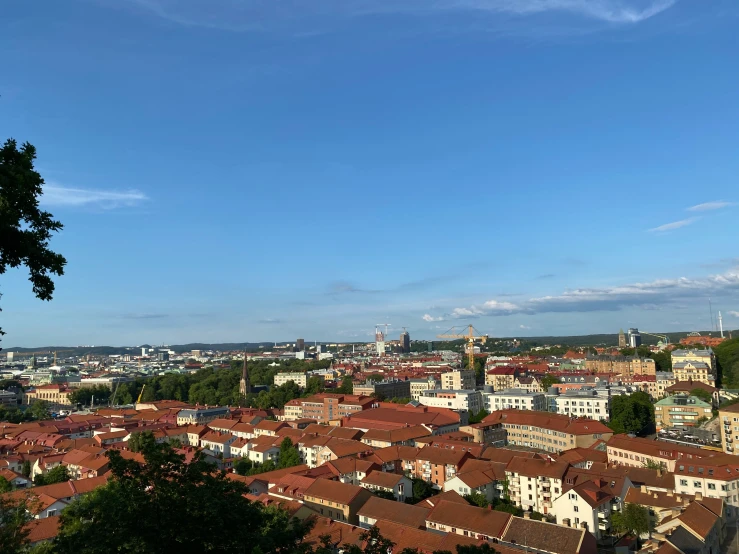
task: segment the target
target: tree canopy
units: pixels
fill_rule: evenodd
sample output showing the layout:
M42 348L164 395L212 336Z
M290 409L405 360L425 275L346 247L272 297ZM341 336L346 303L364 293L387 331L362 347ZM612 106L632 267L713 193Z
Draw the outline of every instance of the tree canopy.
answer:
M308 529L306 525L291 517L285 511L249 501L245 496L248 490L245 484L228 478L198 455L189 463L166 444L152 444L143 450L145 464L123 458L117 450L107 451L113 476L107 484L76 500L62 512L60 533L55 542L55 552L62 554L104 554L109 552L167 554L171 552L194 553L209 552L242 553L246 544L252 551L271 552L305 552L301 546Z
M35 147L26 141L20 148L14 139L8 139L0 149L0 275L5 273L8 268L16 268L24 266L28 269L33 291L36 297L42 300L51 300L55 288L51 275L63 276L66 259L61 255L50 250L49 243L52 234L61 230L63 226L49 212L39 209L39 199L43 193L44 180L34 168L36 153ZM0 335L4 334L0 328Z
M645 392L640 391L627 395L621 395L612 397L611 414L611 418L608 426L616 433L632 433L636 434L648 431L654 422L654 410L650 396Z

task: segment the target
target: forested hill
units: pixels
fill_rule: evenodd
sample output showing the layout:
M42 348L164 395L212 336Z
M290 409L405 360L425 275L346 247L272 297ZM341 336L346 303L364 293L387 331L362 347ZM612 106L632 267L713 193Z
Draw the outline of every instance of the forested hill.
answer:
M601 334L566 336L511 337L490 337L494 339L486 350L493 350L492 346L495 342L517 340L521 341L521 350L526 350L533 347L557 344L571 346L618 346L618 333L611 334ZM7 347L4 351L24 353L51 353L57 351L59 355L72 356L93 355L138 354L141 348L149 345L137 346L54 346L32 347ZM275 346L274 342L245 342L241 343L192 343L177 345L167 345L170 349L178 353L190 352L192 350L232 351L239 350L250 352L268 351ZM664 333L657 331L659 335L667 335L672 343L678 343L680 339L688 336L691 332L685 331ZM656 344L660 338L641 333L642 343L646 345ZM435 348L443 349L444 341L433 340ZM698 331L703 335L709 335L712 331ZM278 341L277 346L283 346L290 343ZM458 342L461 346L461 341L446 341L450 343ZM739 335L739 331L734 331L733 335ZM318 344L327 344L320 340ZM724 331L728 335L732 331Z

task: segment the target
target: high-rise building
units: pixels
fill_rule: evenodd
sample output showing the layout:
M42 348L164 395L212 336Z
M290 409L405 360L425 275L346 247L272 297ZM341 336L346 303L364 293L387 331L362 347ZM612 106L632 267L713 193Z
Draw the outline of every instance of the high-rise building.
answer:
M303 338L298 338L296 342L296 349L297 351L301 351L305 350L305 342Z
M408 331L403 331L400 336L400 345L402 353L410 353L410 337Z
M12 363L14 360L14 353L12 352L7 352L7 361L8 363Z
M623 329L620 329L618 337L618 347L621 348L625 348L627 345L626 338Z
M628 328L628 340L630 348L635 348L640 347L642 343L640 334L637 328Z
M380 357L385 355L385 349L384 334L380 330L376 328L375 340L377 353Z

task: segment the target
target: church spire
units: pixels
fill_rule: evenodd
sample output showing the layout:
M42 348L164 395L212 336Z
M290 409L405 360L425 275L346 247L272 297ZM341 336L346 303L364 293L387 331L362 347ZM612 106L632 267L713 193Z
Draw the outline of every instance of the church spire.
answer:
M251 390L249 379L247 359L247 354L248 353L244 352L244 359L241 378L240 383L240 395L245 396L252 391Z

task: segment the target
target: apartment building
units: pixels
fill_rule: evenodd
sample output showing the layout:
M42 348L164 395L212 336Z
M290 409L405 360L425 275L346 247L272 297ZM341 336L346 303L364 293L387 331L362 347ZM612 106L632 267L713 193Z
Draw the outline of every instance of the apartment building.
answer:
M737 448L739 444L739 402L719 409L719 417L722 447L724 451L729 454L733 454L737 452Z
M416 455L415 460L411 461L413 466L411 470L412 475L427 482L431 483L434 488L442 490L447 480L454 478L462 465L471 457L468 452L427 446L421 449Z
M707 363L703 361L690 361L673 362L672 371L677 382L687 381L704 383L711 386L715 386L715 370Z
M475 390L465 390L437 389L424 391L417 401L422 405L440 408L446 408L457 411L467 411L474 415L483 409L483 403L482 392Z
M674 472L678 462L686 462L690 463L710 457L717 453L696 447L685 446L656 440L620 434L611 437L607 442L608 463L613 464L642 468L649 464L660 465L667 471Z
M490 510L446 500L441 500L434 507L428 515L426 519L425 525L428 530L444 533L448 533L481 539L490 539L502 536L513 516L500 511Z
M543 393L540 380L535 377L528 377L518 376L514 381L513 389L522 389L532 393Z
M177 425L204 425L214 420L227 417L230 413L229 407L225 406L222 407L218 406L213 407L203 406L197 406L194 408L188 408L180 410L177 415Z
M475 389L476 384L475 379L475 372L472 370L456 370L441 374L441 388L447 390L470 390Z
M522 446L550 452L559 452L578 447L588 448L598 441L607 441L613 436L613 432L601 422L589 419L573 418L564 415L541 412L518 410L500 410L493 413L485 418L481 423L487 425L496 425L506 430L506 445Z
M51 404L64 405L66 406L71 405L70 395L74 392L65 385L55 384L49 384L36 387L23 393L24 403L29 404L37 400L42 400Z
M485 375L485 385L492 386L494 391L499 391L514 388L516 379L519 377L520 373L518 369L508 366L499 366L486 370Z
M712 417L712 405L694 396L688 396L680 395L678 396L669 396L658 401L654 405L656 426L658 430L665 428L670 428L674 427L678 428L691 427L695 426L697 421L704 418L709 419Z
M664 398L667 394L666 389L676 384L674 373L668 372L656 372L656 386L654 394L652 396L653 399L659 399Z
M316 479L304 492L303 501L307 506L322 515L350 525L359 525L357 512L373 495L369 490L358 486L327 479Z
M459 431L460 424L466 424L466 420L462 421L463 412L458 412L445 408L438 408L429 406L397 405L383 405L383 406L354 413L349 417L345 417L342 421L343 426L361 430L366 432L370 429L395 429L413 426L422 425L430 430L432 434L439 435Z
M347 395L327 393L320 393L307 398L297 399L292 400L287 403L282 417L283 421L292 421L300 419L313 419L320 423L327 423L340 420L345 417L352 415L377 405L378 401L373 398L365 396Z
M601 539L607 534L611 527L611 516L614 510L620 509L620 503L617 497L609 487L609 483L599 480L591 480L582 483L572 488L554 500L553 509L558 524L578 528L584 528L594 535L596 539Z
M675 493L682 494L699 495L703 498L718 498L723 500L727 509L727 515L734 517L739 516L739 457L720 453L717 456L691 460L680 460L676 463L674 471L675 477Z
M615 356L601 355L587 357L585 365L587 371L593 373L608 373L627 376L642 375L654 376L656 373L656 366L655 361L649 358L642 358L634 356Z
M567 462L560 461L554 462L547 460L531 458L514 458L508 464L505 471L508 490L503 492L503 496L508 496L514 504L526 510L530 509L545 514L552 512L553 500L557 498L562 494L563 478L569 466Z
M568 390L556 397L555 402L557 413L573 417L585 417L606 422L610 420L610 407L611 401L608 388L602 391L582 388L578 390ZM604 394L599 394L599 392L604 392Z
M431 390L439 388L439 383L432 377L425 379L409 379L410 384L411 398L413 400L418 401L421 395L424 391Z
M484 406L487 411L491 413L497 410L508 409L512 409L542 411L547 411L547 406L545 394L538 392L531 392L527 390L518 388L513 388L491 393L483 393L484 402Z
M379 381L368 381L363 384L354 384L352 393L356 396L381 396L387 399L398 398L411 398L411 388L409 380L389 379Z
M307 381L308 377L305 373L295 372L283 372L275 374L274 379L274 386L281 386L291 381L298 385L299 387L304 388L307 386Z
M688 362L702 362L709 366L712 372L715 372L716 368L716 359L714 351L710 348L705 349L687 349L673 350L671 353L671 357L673 365Z

